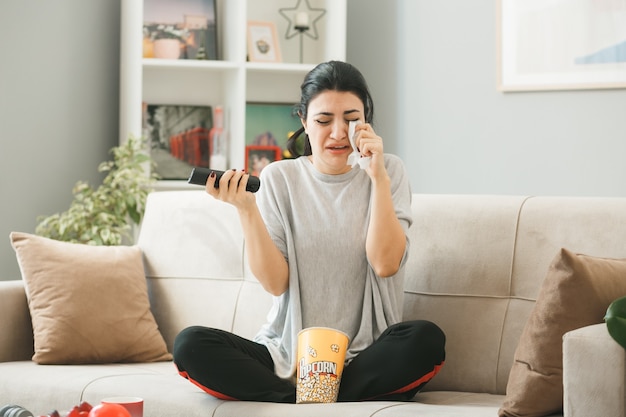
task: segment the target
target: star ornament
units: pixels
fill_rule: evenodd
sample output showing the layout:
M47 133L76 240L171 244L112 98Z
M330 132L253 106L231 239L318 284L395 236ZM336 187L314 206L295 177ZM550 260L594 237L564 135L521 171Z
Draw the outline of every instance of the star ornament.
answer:
M323 16L326 12L326 10L322 8L312 8L309 3L309 0L298 0L295 6L290 8L283 8L279 9L279 13L289 22L285 37L289 39L299 34L303 33L313 39L318 39L318 34L316 24ZM296 16L301 13L307 13L310 22L309 27L312 30L296 30Z

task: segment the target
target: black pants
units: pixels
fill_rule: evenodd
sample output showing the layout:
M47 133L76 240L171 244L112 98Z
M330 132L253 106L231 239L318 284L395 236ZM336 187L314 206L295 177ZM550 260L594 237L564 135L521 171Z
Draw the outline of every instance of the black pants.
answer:
M295 385L275 375L273 361L265 346L222 330L197 326L184 329L177 337L174 346L174 361L181 375L205 391L218 398L236 400L295 403ZM390 400L409 400L429 381L436 375L443 365L445 357L445 336L439 327L429 321L409 321L391 326L370 346L354 358L344 369L337 401Z

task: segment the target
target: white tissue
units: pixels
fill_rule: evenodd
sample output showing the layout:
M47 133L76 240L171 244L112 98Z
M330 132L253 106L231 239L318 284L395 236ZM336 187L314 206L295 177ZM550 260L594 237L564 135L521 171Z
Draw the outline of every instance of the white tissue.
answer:
M358 150L355 143L355 129L357 125L361 124L360 120L355 121L350 121L348 131L349 140L352 147L353 151L348 158L347 164L352 166L352 168L358 166L362 169L367 169L369 166L372 157L363 157Z

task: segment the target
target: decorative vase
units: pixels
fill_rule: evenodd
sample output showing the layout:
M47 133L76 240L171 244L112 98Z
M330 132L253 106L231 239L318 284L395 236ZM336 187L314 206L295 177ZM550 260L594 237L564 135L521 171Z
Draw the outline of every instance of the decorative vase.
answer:
M153 44L153 53L155 58L168 59L178 59L180 55L180 44L179 40L175 39L156 39Z
M154 58L153 44L152 40L148 38L144 38L143 41L143 58Z

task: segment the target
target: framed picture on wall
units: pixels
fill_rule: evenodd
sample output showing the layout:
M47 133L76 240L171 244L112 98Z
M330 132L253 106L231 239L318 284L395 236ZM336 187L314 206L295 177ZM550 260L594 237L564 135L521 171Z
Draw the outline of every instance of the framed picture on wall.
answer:
M273 22L253 21L249 21L247 29L247 43L248 61L255 62L281 62L281 52L275 24Z
M203 167L209 167L211 148L210 134L213 126L213 110L211 106L190 106L151 104L143 103L143 135L148 138L151 156L155 164L155 172L162 180L186 180L192 168L196 166Z
M245 140L247 145L266 146L279 146L281 149L282 159L290 158L291 156L287 150L287 140L293 133L301 127L301 123L299 119L293 115L293 104L281 103L253 102L247 102L246 107Z
M626 2L588 0L547 2L543 0L498 0L498 87L502 91L592 89L607 88L626 88Z
M184 2L173 0L144 0L143 47L143 58L217 60L218 58L217 19L216 8L216 0L188 0Z
M252 175L258 176L266 166L273 162L281 159L281 149L277 146L262 146L248 145L246 148L245 163L247 172Z

